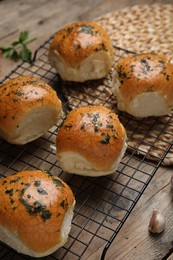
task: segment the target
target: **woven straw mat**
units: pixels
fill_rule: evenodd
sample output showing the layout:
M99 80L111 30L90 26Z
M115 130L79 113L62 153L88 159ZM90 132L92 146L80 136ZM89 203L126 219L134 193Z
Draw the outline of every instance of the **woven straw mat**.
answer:
M129 51L138 53L152 51L166 55L173 62L173 5L169 5L154 4L152 5L137 5L112 12L94 20L104 28L105 28L110 37L115 48L115 63L120 57L124 57L127 53L124 49ZM128 149L134 153L139 155L146 156L147 159L158 161L168 148L169 144L173 142L173 118L171 113L171 115L159 118L147 118L143 120L139 120L117 111L116 98L112 93L112 70L106 78L99 80L90 81L83 83L63 82L62 90L69 103L71 109L81 106L85 106L89 104L99 105L103 105L113 110L119 114L119 118L126 128L128 139ZM164 165L173 165L173 146L167 154L163 162Z

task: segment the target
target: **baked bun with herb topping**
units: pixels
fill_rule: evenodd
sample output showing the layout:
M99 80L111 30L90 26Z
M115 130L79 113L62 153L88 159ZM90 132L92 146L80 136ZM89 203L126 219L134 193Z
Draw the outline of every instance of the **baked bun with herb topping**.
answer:
M67 241L70 230L75 202L74 196L71 190L67 184L57 177L49 175L40 170L36 170L30 171L26 171L20 172L6 178L0 180L0 188L1 192L0 201L0 241L1 241L21 253L34 257L42 257L52 253L64 245Z
M43 135L46 132L55 124L56 124L62 114L62 105L55 91L47 84L42 80L37 78L31 77L20 76L12 79L10 79L0 86L0 134L4 139L10 143L15 144L24 144L32 141Z
M115 172L124 154L126 147L126 132L123 126L120 122L116 114L106 107L96 106L87 106L85 107L77 108L71 111L67 116L57 135L56 142L57 152L57 156L60 167L66 172L89 176L103 176Z
M48 57L50 63L57 71L63 80L71 81L82 82L89 80L99 79L105 77L108 73L113 63L113 49L111 41L105 30L99 25L93 22L87 21L79 21L66 26L56 33L51 43L49 52Z
M169 114L173 106L173 65L169 62L165 56L152 53L143 53L145 54L134 55L130 55L125 58L120 60L116 65L116 69L118 76L119 82L116 86L115 92L117 97L119 111L120 110L124 111L136 117L161 116Z

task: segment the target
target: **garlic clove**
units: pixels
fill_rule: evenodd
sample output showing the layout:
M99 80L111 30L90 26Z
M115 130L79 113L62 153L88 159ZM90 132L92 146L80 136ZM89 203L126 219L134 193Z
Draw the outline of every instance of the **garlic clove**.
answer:
M165 226L166 224L165 220L163 216L158 210L154 209L151 216L148 229L149 229L150 232L155 233L160 233L164 231L165 230Z

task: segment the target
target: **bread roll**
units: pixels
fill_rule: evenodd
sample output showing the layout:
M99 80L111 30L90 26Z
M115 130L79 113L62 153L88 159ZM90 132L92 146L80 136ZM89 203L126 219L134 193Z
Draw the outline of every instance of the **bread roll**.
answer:
M97 176L106 175L115 172L124 153L126 148L126 132L115 113L105 107L97 106L88 106L86 107L77 108L69 112L66 119L58 132L56 140L57 156L60 167L66 172L89 176Z
M37 78L21 76L16 78L10 79L0 86L0 134L4 139L10 143L15 144L24 144L32 141L41 136L50 129L53 125L57 123L62 113L62 106L61 102L57 96L56 92L47 84L42 80Z
M75 203L75 200L72 192L68 185L57 177L49 175L40 170L34 170L32 171L26 171L20 172L6 178L0 180L0 188L1 192L0 199L0 240L19 252L34 257L40 257L48 255L52 253L64 245L67 241L73 215L73 211Z
M120 110L124 111L136 117L161 116L169 114L173 106L173 65L169 62L165 56L152 53L145 53L143 54L135 55L131 55L125 58L120 60L116 65L116 70L118 74L119 83L115 86L115 93L117 97L119 111Z
M49 52L48 57L50 63L57 71L63 80L81 82L88 80L99 79L105 77L109 71L113 62L113 49L111 41L105 30L100 26L94 22L86 21L79 21L64 27L56 34L51 43Z

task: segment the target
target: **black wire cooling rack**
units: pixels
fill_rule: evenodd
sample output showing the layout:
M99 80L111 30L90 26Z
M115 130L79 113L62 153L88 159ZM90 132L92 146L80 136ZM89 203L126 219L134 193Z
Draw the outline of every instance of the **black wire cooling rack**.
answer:
M156 160L148 160L147 153L143 152L139 157L135 149L127 150L115 174L102 177L95 178L67 174L61 170L56 159L55 144L56 133L58 129L58 124L51 129L42 137L26 145L21 146L13 145L1 140L0 143L0 177L4 177L8 176L12 173L28 169L43 169L50 172L51 174L56 175L66 181L73 191L76 199L76 204L69 239L66 245L51 255L41 259L62 259L69 260L86 259L98 248L103 248L101 259L103 260L110 245L127 219L139 199L152 178L164 159L172 145L166 142L166 148L162 150L162 155ZM23 62L3 80L23 75L30 75L41 78L49 83L57 92L59 97L62 101L64 110L68 108L68 102L61 92L61 82L56 72L52 69L47 60L47 56L49 45L51 38L35 52L35 60L32 64ZM0 259L7 260L12 259L16 260L25 259L32 259L31 257L20 254L0 242ZM125 114L120 114L120 119L122 119L126 128L132 125L131 136L135 134L145 122L138 121ZM145 135L149 135L150 129L155 126L157 119L152 119L152 123L144 125ZM130 51L115 47L120 53L116 58L119 58ZM158 126L162 125L159 130L164 135L165 123L160 121ZM155 143L150 144L151 150ZM138 140L140 145L144 140ZM158 133L156 140L161 136ZM169 124L169 116L166 124Z

